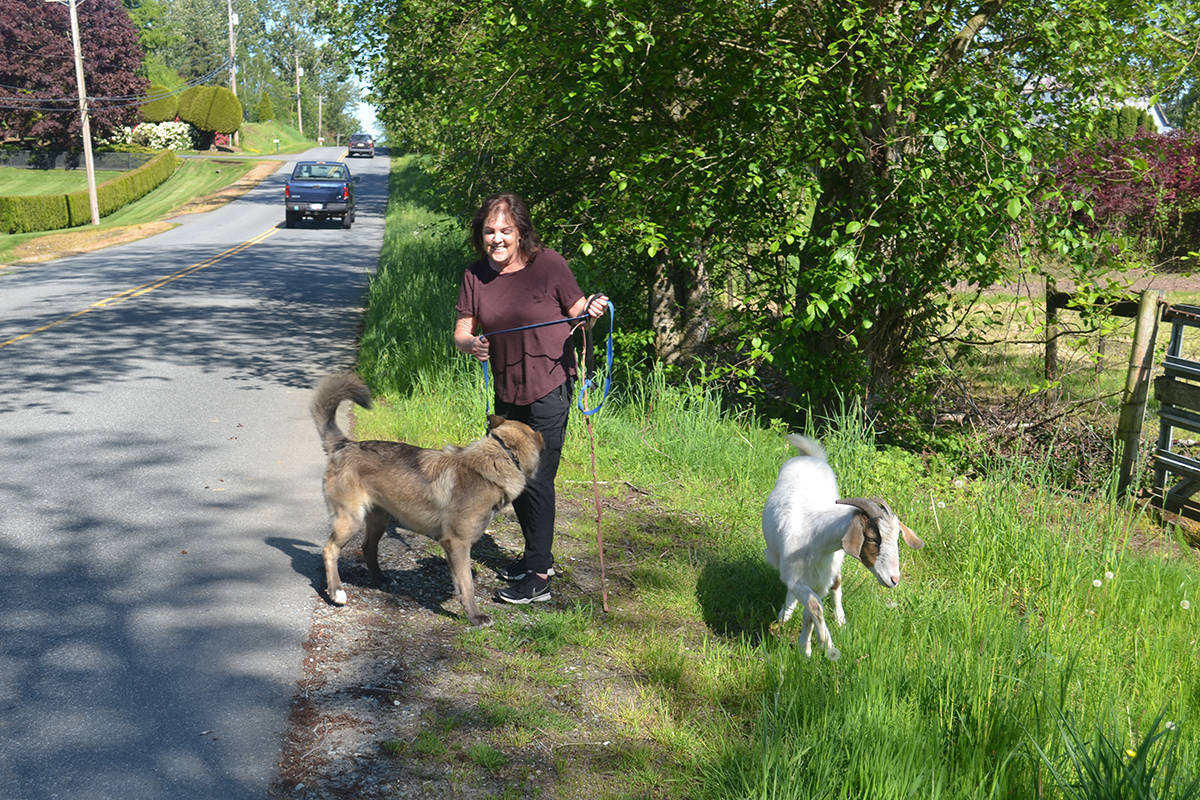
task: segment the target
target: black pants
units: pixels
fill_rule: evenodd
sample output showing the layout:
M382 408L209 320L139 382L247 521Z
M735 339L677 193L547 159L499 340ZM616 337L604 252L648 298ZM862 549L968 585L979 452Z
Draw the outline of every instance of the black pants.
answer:
M513 501L513 509L521 526L525 544L524 562L526 569L544 574L554 562L552 551L556 510L555 481L560 459L572 397L572 381L568 380L547 395L529 405L516 405L496 400L494 412L511 420L523 422L543 435L545 447L541 454L538 468L528 481L524 492Z

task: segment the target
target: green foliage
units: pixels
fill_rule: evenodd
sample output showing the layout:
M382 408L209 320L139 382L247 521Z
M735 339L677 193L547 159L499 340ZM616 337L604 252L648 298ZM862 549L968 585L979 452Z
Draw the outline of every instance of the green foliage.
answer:
M192 86L182 92L179 96L177 112L179 119L198 128L202 127L196 122L202 119L207 110L210 91L213 87L207 86Z
M215 132L229 134L238 130L242 124L243 116L243 108L241 103L231 90L218 86L213 93L207 119L210 129Z
M626 311L625 322L654 332L656 355L688 368L718 321L732 346L723 357L739 366L732 385L748 393L762 387L755 371L768 369L791 384L784 397L809 397L821 409L841 395L866 398L873 411L910 406L923 377L926 341L945 319L947 288L966 283L986 286L1020 271L1034 252L1054 251L1086 285L1098 270L1093 243L1064 215L1031 212L1056 190L1044 167L1085 132L1097 92L1114 90L1169 43L1154 3L1119 0L1073 5L1069 14L1050 14L1039 5L953 3L932 12L927 4L699 2L680 4L543 0L524 3L401 0L379 26L377 7L363 0L325 6L341 40L354 38L373 61L372 90L389 133L433 155L440 210L461 218L486 192L514 188L530 200L544 238L569 256L583 282L609 292ZM1044 96L1027 91L1030 74L1056 87ZM719 288L726 286L737 302L717 303Z
M1151 117L1145 110L1127 105L1117 109L1106 109L1098 114L1095 125L1096 137L1100 139L1127 139L1132 138L1140 132L1154 132L1155 130Z
M170 121L175 119L178 111L179 103L179 95L172 92L164 85L150 85L146 92L146 96L152 99L142 105L142 116L144 121L154 123Z
M181 120L189 123L201 131L213 133L231 133L237 130L241 124L243 111L240 101L230 90L222 86L196 86L181 93L178 112Z
M1129 742L1115 719L1106 729L1098 725L1094 741L1086 743L1079 733L1072 714L1055 709L1055 716L1061 736L1061 749L1071 773L1065 774L1057 760L1035 743L1049 771L1070 800L1191 800L1200 796L1200 775L1194 764L1182 764L1178 751L1180 735L1176 723L1166 720L1164 711L1155 718L1139 742Z
M268 92L262 92L259 103L257 108L258 122L268 122L275 120L275 112L271 96Z
M67 227L68 219L66 194L52 195L14 196L0 197L0 229L8 233L18 233L48 230Z

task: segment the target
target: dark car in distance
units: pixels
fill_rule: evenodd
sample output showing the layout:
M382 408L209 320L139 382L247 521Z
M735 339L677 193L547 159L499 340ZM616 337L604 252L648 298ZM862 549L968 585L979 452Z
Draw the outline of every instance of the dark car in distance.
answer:
M299 161L284 186L285 212L285 226L292 229L301 218L308 217L316 220L339 219L343 228L349 229L355 219L355 198L354 185L358 179L352 177L348 165L333 161Z
M355 156L364 155L373 159L374 153L374 143L371 135L364 133L355 133L350 137L348 145L348 156Z

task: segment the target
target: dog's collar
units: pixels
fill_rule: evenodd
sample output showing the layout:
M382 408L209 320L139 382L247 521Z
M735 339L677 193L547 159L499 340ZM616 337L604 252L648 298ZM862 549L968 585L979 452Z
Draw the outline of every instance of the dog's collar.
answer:
M517 468L520 469L520 464L514 451L498 436L491 432L489 436L501 445L501 446Z

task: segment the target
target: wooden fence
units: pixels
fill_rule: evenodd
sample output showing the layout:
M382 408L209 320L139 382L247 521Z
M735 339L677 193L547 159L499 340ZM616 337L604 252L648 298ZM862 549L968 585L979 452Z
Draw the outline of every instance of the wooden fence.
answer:
M1152 503L1160 508L1195 519L1200 519L1200 505L1190 499L1200 488L1200 460L1186 450L1187 443L1178 440L1174 434L1177 429L1200 435L1200 361L1183 357L1184 332L1200 328L1200 306L1184 305L1168 305L1163 307L1162 322L1171 325L1171 332L1163 364L1163 374L1154 379L1155 398L1160 402L1160 430L1157 444L1150 457L1154 470Z

